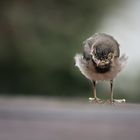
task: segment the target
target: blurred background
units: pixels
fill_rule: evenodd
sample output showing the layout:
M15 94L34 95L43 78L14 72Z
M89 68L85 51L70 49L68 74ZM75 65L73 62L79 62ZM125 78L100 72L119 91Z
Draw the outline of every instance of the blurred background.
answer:
M139 86L140 80L139 69L140 71L140 56L139 41L140 27L139 29L140 21L140 1L136 0L76 0L19 0L1 0L0 3L0 94L3 96L7 95L14 96L12 95L25 96L33 96L70 97L87 98L91 96L92 92L91 84L79 71L74 65L74 55L83 51L82 42L87 38L96 32L104 32L113 35L119 43L121 47L121 53L125 53L130 57L126 68L117 78L115 82L115 89L114 93L116 98L125 98L129 102L140 102ZM99 98L109 98L109 83L103 82L98 84L97 90Z
M133 103L140 103L140 73L140 49L139 45L140 35L140 0L0 0L0 140L70 140L74 139L79 140L113 140L121 139L126 140L140 140L140 104L130 104ZM88 38L96 32L104 32L112 35L120 43L121 54L125 53L129 57L127 66L118 76L115 81L115 85L114 94L115 98L125 98L128 103L124 104L111 105L105 104L89 104L88 99L92 94L92 86L89 80L86 79L74 65L74 57L76 53L82 53L83 49L83 41ZM99 98L105 99L109 98L110 87L109 82L99 82L97 86L97 94Z

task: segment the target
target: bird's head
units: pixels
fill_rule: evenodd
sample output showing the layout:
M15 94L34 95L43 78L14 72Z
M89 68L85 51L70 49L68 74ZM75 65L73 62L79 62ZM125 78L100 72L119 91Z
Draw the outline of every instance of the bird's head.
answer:
M114 58L114 56L112 48L101 44L97 44L99 45L97 46L92 47L91 51L90 55L91 54L93 62L97 65L96 66L102 69L108 67L112 62Z

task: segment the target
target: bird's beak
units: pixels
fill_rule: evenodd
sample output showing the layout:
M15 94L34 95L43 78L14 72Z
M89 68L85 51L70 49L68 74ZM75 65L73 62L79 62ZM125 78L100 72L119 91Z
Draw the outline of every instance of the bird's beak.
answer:
M97 67L98 67L101 61L97 59L94 59L95 64L96 62Z
M92 55L92 58L98 67L98 65L99 65L101 61L94 57L93 53Z
M98 67L100 63L100 60L97 60L95 61L97 65Z

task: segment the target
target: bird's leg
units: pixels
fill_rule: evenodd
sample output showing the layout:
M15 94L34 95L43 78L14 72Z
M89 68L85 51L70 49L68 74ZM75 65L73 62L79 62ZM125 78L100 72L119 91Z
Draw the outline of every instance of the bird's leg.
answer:
M111 90L110 97L110 103L121 103L125 102L125 99L114 99L113 96L113 80L110 80L110 86Z
M113 80L110 80L110 85L111 91L110 98L110 102L113 103Z
M93 87L93 99L91 96L89 99L90 102L94 101L95 102L101 102L101 99L97 98L96 91L96 81L92 81Z

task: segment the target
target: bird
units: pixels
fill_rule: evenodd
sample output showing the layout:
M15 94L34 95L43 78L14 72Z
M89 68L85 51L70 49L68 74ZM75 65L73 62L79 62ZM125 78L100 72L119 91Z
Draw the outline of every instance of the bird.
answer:
M75 66L77 66L83 75L92 82L93 90L93 95L89 99L90 102L101 103L104 101L97 97L96 90L96 85L98 82L99 81L109 81L110 83L110 98L108 101L111 103L116 103L114 102L120 103L125 102L125 99L114 99L113 94L114 80L118 74L119 73L123 70L127 62L128 57L124 54L120 56L120 46L119 44L114 37L108 34L104 33L96 33L90 37L83 42L83 53L79 54L76 54L74 58L75 60Z

